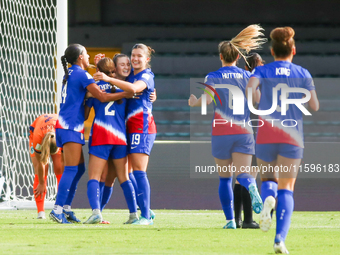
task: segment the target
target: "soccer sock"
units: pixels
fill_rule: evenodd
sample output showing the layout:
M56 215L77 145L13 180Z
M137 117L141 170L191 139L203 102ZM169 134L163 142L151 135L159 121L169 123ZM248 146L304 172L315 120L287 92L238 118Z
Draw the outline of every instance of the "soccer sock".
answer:
M133 173L136 180L137 185L138 189L136 196L141 212L142 217L147 218L145 219L150 219L150 187L149 180L148 180L146 172L137 170L136 169Z
M57 183L58 188L59 187L59 183L62 176L62 174L58 174L60 175L56 175Z
M103 210L110 199L113 192L113 187L108 186L104 186L103 191L103 193L101 201L101 211Z
M128 207L131 214L132 213L137 212L137 207L135 193L133 186L130 180L128 180L126 181L120 185L123 191L127 204Z
M135 194L138 194L138 188L137 183L135 177L133 173L129 173L129 178L132 183L133 186L135 191ZM136 199L136 200L138 207L140 207L138 201L138 199Z
M99 182L100 196L100 200L98 201L102 201L103 192L104 190L105 182Z
M100 209L100 204L99 200L100 196L99 182L97 180L93 179L92 179L88 181L87 186L87 194L91 208L93 209L91 210Z
M294 208L294 203L293 192L289 190L283 189L282 190L278 190L278 202L276 214L277 223L276 230L275 242L285 241L290 225L291 218Z
M235 219L240 220L241 220L241 216L242 202L242 189L243 187L239 184L235 184L233 192L234 194L234 203Z
M261 189L261 197L264 204L266 198L269 196L273 196L275 198L277 197L277 193L278 185L276 182L272 181L264 181L266 182L262 182Z
M43 197L42 199L40 194L38 197L35 197L35 200L37 208L38 213L42 211L44 211L44 203L46 192L44 192ZM33 187L33 190L36 189L39 183L39 180L38 175L35 175ZM48 184L46 183L47 179L47 176L45 176L45 184Z
M77 171L75 177L73 179L71 187L69 189L69 193L66 201L65 202L66 205L71 205L72 202L76 192L78 183L80 179L85 172L85 163L82 163L77 166L76 165Z
M56 205L63 207L69 195L69 191L72 184L72 182L76 175L78 170L78 166L65 166L64 169L64 171L60 180L60 181L57 194L55 206Z
M242 186L242 201L244 216L244 222L248 223L252 223L253 222L253 218L252 203L250 195L246 188Z
M236 178L239 183L248 190L250 184L252 184L256 185L255 178L251 175L247 173L242 173L238 175L237 178Z
M220 177L219 192L220 201L222 206L222 208L226 217L226 220L230 220L234 219L233 210L233 198L232 181L232 177L226 178L224 178Z

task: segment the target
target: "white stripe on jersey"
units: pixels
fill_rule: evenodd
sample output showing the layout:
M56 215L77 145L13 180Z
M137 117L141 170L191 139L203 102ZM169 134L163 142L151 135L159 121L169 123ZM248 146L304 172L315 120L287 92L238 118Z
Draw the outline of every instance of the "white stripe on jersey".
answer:
M80 124L74 128L74 131L81 132L84 130L84 124L82 124L84 123Z
M106 130L111 133L115 136L122 140L122 141L127 142L126 140L126 136L125 133L123 133L113 128L112 126L105 123L99 120L95 120L94 123L99 126L104 128Z
M285 133L292 137L299 145L302 148L304 148L304 145L303 140L299 133L297 129L293 127L285 127L281 125L281 121L268 121L274 119L269 116L261 116L263 115L259 116L270 125L275 127L281 130Z
M244 121L245 125L244 125L239 122L243 122L239 120L236 120L232 117L230 117L224 114L220 109L216 109L215 112L221 116L222 118L226 120L230 123L232 123L232 125L236 125L242 127L248 131L249 131L250 134L253 134L253 130L251 126L248 125L248 122Z
M129 118L133 117L138 114L142 112L143 112L143 107L141 107L137 109L132 112L127 116L126 120L131 119Z
M63 116L59 115L58 118L59 125L64 129L69 129L69 126L62 117Z

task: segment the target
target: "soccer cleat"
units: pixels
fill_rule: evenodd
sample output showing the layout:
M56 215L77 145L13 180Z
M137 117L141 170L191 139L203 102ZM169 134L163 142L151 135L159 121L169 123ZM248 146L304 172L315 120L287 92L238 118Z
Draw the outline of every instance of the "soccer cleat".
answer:
M101 214L92 214L87 221L86 221L82 224L97 224L102 222L103 220L103 219Z
M232 220L228 222L223 228L224 229L236 229L236 225L235 220Z
M276 201L275 202L275 198L273 196L269 196L265 199L264 206L264 207L260 215L260 227L262 231L266 232L270 229L272 220L272 210L274 210Z
M236 227L237 228L241 228L243 223L242 224L242 220L240 219L235 219Z
M151 209L149 210L151 219L154 220L156 215L155 214Z
M254 221L253 221L250 223L243 222L242 227L244 229L258 229L260 228L258 223L257 223Z
M153 225L153 221L150 217L150 219L147 219L141 216L142 217L138 218L140 219L132 223L132 225Z
M281 241L277 243L274 243L274 252L276 253L285 254L289 254L289 253L283 241Z
M101 224L110 224L110 222L108 221L102 220L103 221L99 223Z
M258 214L262 211L263 207L262 199L261 198L257 188L256 185L252 184L250 184L249 187L249 193L251 197L252 204L253 210L256 214Z
M42 211L38 213L37 219L46 219L45 213L46 212Z
M81 221L76 217L74 212L72 211L67 211L63 210L63 212L65 215L67 220L75 223L80 223Z
M137 213L131 213L127 222L123 223L126 224L132 224L139 220Z
M63 213L59 214L57 214L52 210L50 214L49 215L50 219L58 223L63 224L70 224L72 223L68 221Z

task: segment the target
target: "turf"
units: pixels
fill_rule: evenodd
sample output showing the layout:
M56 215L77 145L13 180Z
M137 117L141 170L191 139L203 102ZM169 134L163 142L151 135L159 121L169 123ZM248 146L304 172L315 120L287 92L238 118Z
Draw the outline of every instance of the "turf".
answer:
M110 221L111 225L86 225L80 224L64 225L56 224L49 220L36 220L36 211L28 210L20 210L16 211L0 211L0 254L133 254L273 254L273 241L275 233L275 221L270 232L264 233L260 230L249 230L243 229L229 230L221 229L225 223L222 211L192 211L156 210L156 218L153 226L135 226L122 224L128 217L128 212L124 210L104 210L104 219ZM291 254L340 254L340 212L294 212L292 219L292 225L286 241L286 245ZM83 222L90 216L90 210L74 210ZM254 219L258 221L257 214Z

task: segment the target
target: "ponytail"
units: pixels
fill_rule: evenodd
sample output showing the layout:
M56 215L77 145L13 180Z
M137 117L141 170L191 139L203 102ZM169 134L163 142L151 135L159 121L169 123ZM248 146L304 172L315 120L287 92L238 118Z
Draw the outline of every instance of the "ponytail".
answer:
M67 60L64 54L61 58L61 60L64 72L64 76L62 84L65 85L67 81L69 75L68 72L67 64Z
M240 54L244 59L249 68L249 63L248 63L245 55L249 53L251 50L255 50L261 48L261 45L265 43L268 40L265 38L261 38L265 35L260 31L265 30L261 26L257 25L250 25L241 31L237 36L233 38L229 41L224 41L220 43L218 48L220 53L222 54L223 58L226 63L232 63L237 59L237 55Z
M43 165L46 165L48 161L49 156L54 154L57 152L58 148L56 145L55 133L53 132L47 132L42 142L41 149L41 161Z

